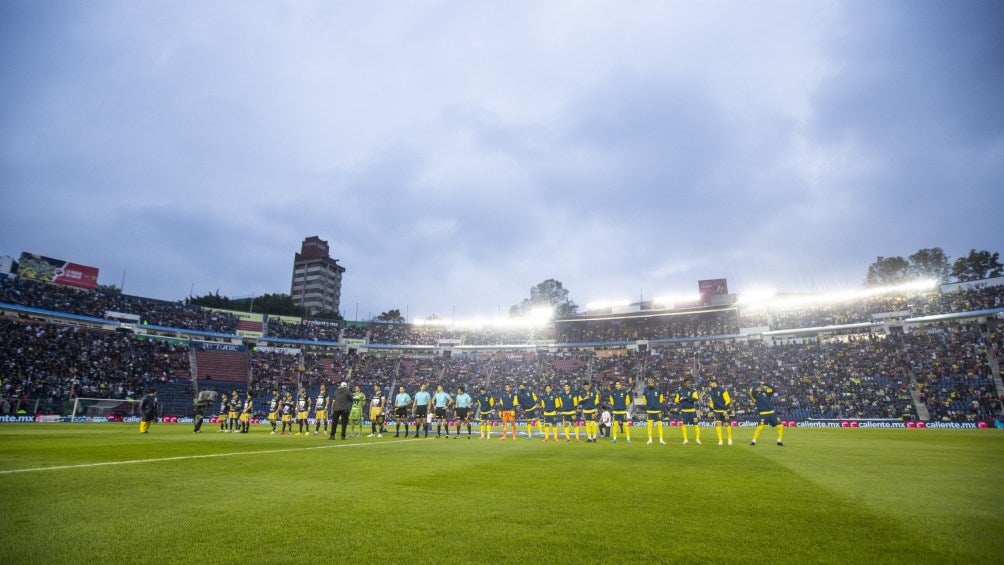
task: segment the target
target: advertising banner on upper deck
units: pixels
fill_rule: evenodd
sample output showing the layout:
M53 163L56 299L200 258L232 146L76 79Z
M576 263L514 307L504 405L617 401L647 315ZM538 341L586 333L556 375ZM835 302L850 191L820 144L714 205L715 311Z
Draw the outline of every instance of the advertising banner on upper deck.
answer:
M83 265L30 253L22 252L19 259L18 272L19 277L50 282L92 290L97 287L98 273L98 268Z

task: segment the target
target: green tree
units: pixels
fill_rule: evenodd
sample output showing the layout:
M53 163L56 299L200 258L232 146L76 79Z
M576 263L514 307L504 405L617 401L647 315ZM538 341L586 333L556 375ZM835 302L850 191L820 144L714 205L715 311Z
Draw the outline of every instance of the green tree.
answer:
M951 267L948 258L943 249L939 247L922 249L909 256L909 273L913 278L922 279L931 278L936 279L940 282L946 281L949 277L951 273Z
M876 260L869 266L865 281L865 286L882 286L899 284L904 282L910 278L910 263L905 259L899 256L893 257L888 257L878 256Z
M378 315L374 320L381 322L402 323L406 322L405 318L402 315L398 309L393 309L384 312Z
M233 301L228 297L220 295L218 289L213 293L208 293L202 296L188 297L187 304L212 308L227 309L233 309Z
M295 304L289 294L277 293L267 293L260 296L250 296L236 299L220 295L219 290L214 293L210 293L203 296L189 297L187 303L193 305L238 311L262 313L278 315L306 317L306 313L304 307ZM315 313L314 318L323 317ZM336 319L341 319L335 312Z
M578 306L569 299L569 293L560 281L553 279L548 279L531 288L529 297L524 299L518 304L511 307L509 311L509 316L526 316L535 308L542 307L549 307L553 308L556 316L570 316L578 313Z
M241 300L240 305L245 306L250 311L270 314L292 316L302 316L304 312L304 308L294 303L291 295L282 293L267 293L260 296Z
M340 313L336 312L325 311L321 311L309 316L312 319L317 319L331 321L342 321L343 319Z
M97 285L97 290L103 292L107 294L122 294L122 289L114 284L103 285L102 284Z
M951 275L960 282L964 282L1002 276L1004 268L999 260L999 252L977 251L972 248L967 256L956 259L952 266Z

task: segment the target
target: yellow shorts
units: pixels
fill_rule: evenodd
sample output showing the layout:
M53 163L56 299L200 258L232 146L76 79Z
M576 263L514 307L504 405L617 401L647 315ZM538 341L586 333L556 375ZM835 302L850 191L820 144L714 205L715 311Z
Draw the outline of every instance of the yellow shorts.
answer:
M320 410L315 412L315 419L320 421L327 420L328 418L327 411L323 410Z
M375 421L377 417L381 415L383 411L383 407L371 407L370 412L370 419L371 421Z
M242 413L239 418L239 421L243 423L244 422L250 422L251 417L251 413Z
M230 419L234 419L238 418L239 413L235 411L232 411L228 412L228 418Z
M297 420L305 420L309 418L309 412L307 411L303 411L301 412L297 412L296 417Z
M281 421L284 423L289 423L293 420L292 419L291 415L285 414L287 415L283 415Z
M277 419L277 413L275 412L270 412L268 415L268 420L271 421L276 421Z

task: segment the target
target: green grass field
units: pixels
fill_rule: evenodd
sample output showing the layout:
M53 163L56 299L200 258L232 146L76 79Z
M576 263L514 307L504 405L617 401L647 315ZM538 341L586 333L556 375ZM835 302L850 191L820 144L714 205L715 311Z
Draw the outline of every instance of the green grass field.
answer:
M785 434L785 447L774 446L772 430L765 431L757 448L748 446L751 429L737 429L734 447L717 447L713 431L705 429L705 445L679 445L678 429L667 429L668 446L644 445L644 430L635 430L634 444L544 444L540 441L369 439L329 441L320 437L271 436L261 426L248 434L191 433L189 425L154 425L150 434L139 435L135 424L7 424L0 427L1 563L71 562L132 563L198 562L223 563L351 562L426 563L577 563L638 561L648 563L883 563L999 563L1004 551L1004 436L999 430L790 429Z

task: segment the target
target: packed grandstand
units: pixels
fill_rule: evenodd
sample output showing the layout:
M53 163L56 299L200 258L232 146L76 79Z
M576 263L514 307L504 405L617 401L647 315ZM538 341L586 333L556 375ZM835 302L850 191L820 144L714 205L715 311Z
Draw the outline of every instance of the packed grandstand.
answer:
M197 390L253 392L258 416L265 414L268 390L306 388L313 395L322 383L351 382L370 392L378 384L387 396L401 384L413 391L419 383L499 390L506 384L526 383L532 388L591 380L602 391L617 379L639 389L650 376L669 393L687 376L703 388L713 376L735 392L766 381L779 390L774 403L785 420L884 419L900 421L979 422L999 417L1004 389L1000 376L1004 285L987 283L944 291L935 287L794 308L747 308L739 304L574 316L534 327L498 326L467 327L374 322L336 322L213 310L169 302L7 276L0 281L0 371L3 414L68 414L75 398L139 398L146 389L156 387L166 415L189 416ZM753 420L753 405L739 393L734 418Z

